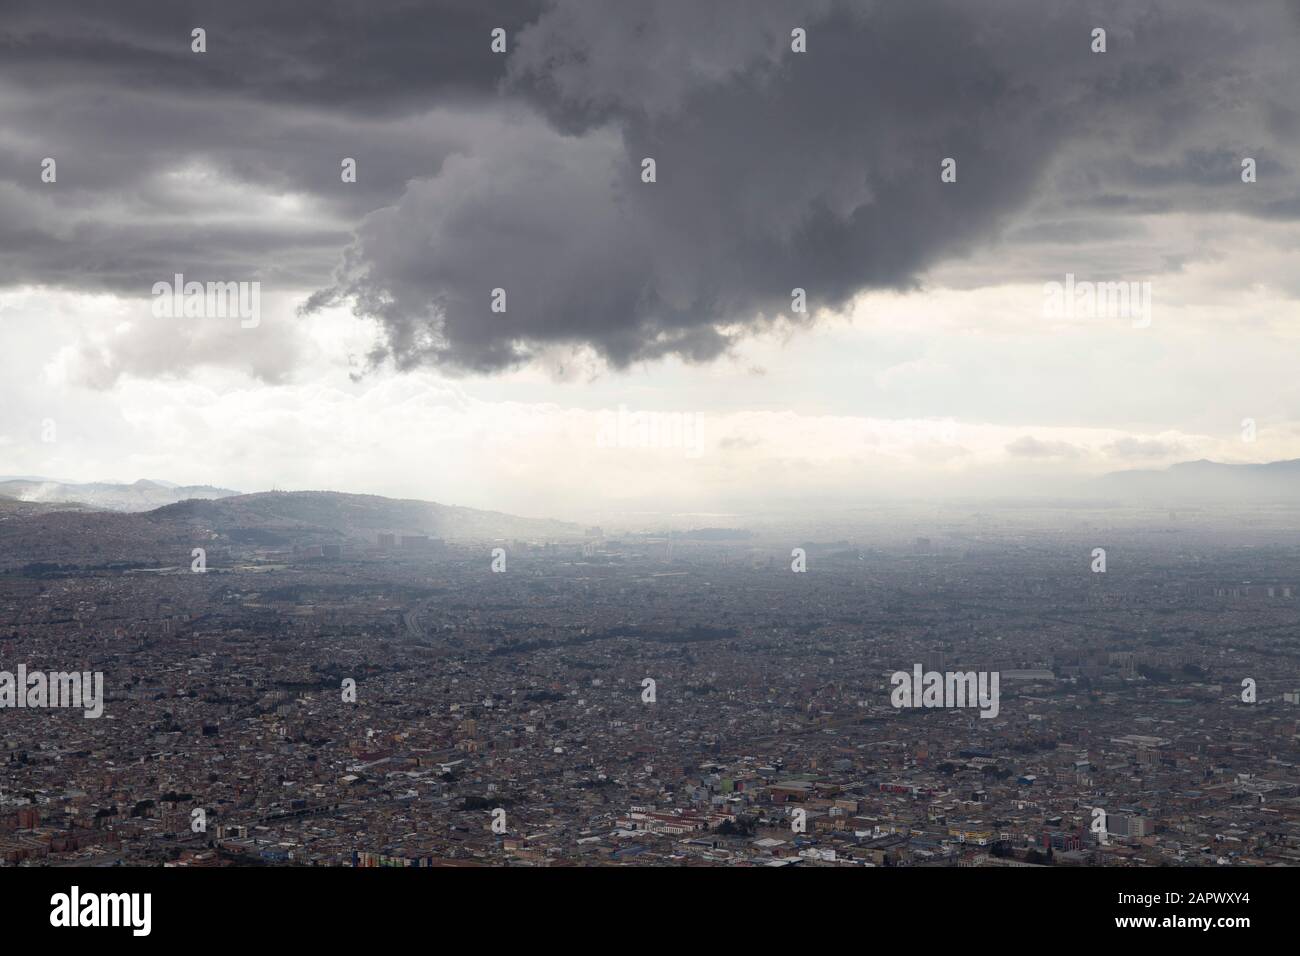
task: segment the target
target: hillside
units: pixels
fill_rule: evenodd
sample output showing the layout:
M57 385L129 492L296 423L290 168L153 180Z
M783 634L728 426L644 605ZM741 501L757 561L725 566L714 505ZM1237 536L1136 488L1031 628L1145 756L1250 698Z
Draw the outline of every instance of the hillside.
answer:
M581 526L544 519L532 519L429 502L330 492L270 492L208 500L187 500L142 513L66 511L34 514L16 513L0 522L0 570L35 563L93 565L121 562L171 566L188 562L190 549L195 546L282 547L329 543L375 545L378 534L423 535L450 540L549 539L581 536Z
M163 507L150 514L156 520L185 520L199 523L226 537L316 534L335 539L358 538L373 542L379 533L422 534L451 540L517 537L560 537L580 535L580 526L546 519L533 519L418 500L320 491L255 493L210 501L187 501Z

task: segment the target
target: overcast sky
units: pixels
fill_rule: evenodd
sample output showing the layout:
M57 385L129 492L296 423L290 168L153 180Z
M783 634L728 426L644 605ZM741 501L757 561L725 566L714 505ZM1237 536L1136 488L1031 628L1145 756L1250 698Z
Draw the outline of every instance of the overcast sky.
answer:
M1300 457L1300 0L985 1L741 0L342 2L6 0L0 41L0 472L79 480L155 478L252 490L332 488L571 518L605 510L731 511L817 499L857 503L876 494L1070 490L1091 474L1206 457L1233 462ZM156 316L152 289L180 272L188 282L260 282L260 319ZM1047 283L1136 283L1131 310L1050 313ZM656 413L672 447L642 447L634 413ZM507 53L492 51L493 29L505 30ZM806 290L807 312L793 310L792 289ZM341 177L343 158L356 159L356 182ZM193 52L193 29L206 30L206 52ZM791 49L794 29L806 31L806 53ZM495 288L506 290L506 311L491 310Z

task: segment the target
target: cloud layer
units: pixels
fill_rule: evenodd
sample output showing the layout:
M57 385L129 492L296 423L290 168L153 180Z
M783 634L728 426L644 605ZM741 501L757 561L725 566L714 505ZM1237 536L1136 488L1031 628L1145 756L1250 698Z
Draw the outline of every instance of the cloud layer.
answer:
M976 6L954 0L867 4L845 0L672 0L614 5L587 2L291 3L19 3L8 4L0 35L0 285L43 284L145 298L152 283L179 271L197 280L261 280L274 290L313 292L307 312L340 302L381 323L371 362L490 374L566 350L591 353L615 367L668 356L707 362L774 321L803 326L866 290L917 288L935 268L999 245L1006 259L983 257L975 284L1056 279L1062 271L1135 280L1185 267L1188 251L1138 230L1138 217L1210 210L1249 224L1300 220L1294 153L1300 142L1300 81L1292 64L1300 23L1296 3L1270 0L1234 5L1167 0L1076 5L1007 0ZM125 374L158 374L138 345L100 363ZM206 341L187 334L174 359L180 368L204 364ZM292 349L277 349L282 365L256 373L272 381L291 372ZM1257 159L1258 184L1240 183L1241 157ZM58 158L58 184L40 182L40 160ZM358 159L358 183L339 182L342 157ZM190 52L192 27L208 30L208 53ZM492 53L489 32L507 29L509 54ZM809 313L791 312L791 289L806 289ZM940 182L940 160L957 160L957 182ZM1107 29L1107 53L1090 51L1095 26ZM791 29L806 30L808 52L791 51ZM490 311L494 288L507 290L507 312ZM656 160L657 182L641 182L643 158Z

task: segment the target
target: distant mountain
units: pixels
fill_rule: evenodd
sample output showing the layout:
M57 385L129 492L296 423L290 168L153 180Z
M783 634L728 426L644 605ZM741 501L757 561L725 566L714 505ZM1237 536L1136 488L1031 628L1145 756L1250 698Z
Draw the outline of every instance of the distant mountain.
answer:
M1098 479L1098 487L1106 493L1120 497L1152 499L1211 499L1300 500L1300 459L1256 464L1225 464L1202 459L1178 464L1159 470L1132 470L1110 473Z
M415 500L390 499L377 496L314 491L306 492L274 492L180 501L142 514L102 511L10 512L0 503L0 570L32 564L97 565L126 562L168 566L188 563L191 547L289 547L331 543L353 546L374 546L379 534L422 535L450 540L549 539L581 537L584 531L580 525L544 519L535 519ZM38 506L14 502L19 509Z
M353 538L374 543L380 533L400 535L422 535L452 539L529 538L581 536L580 525L546 519L535 519L411 499L394 499L378 496L319 491L269 492L235 496L212 501L184 501L158 509L150 515L159 520L191 520L233 540L272 537L284 539L315 535L334 540Z
M166 482L141 479L133 483L112 483L108 482L72 483L37 478L21 479L0 480L0 494L26 502L42 503L79 504L93 508L129 512L143 512L188 499L214 499L237 495L238 491L208 486L179 486Z
M13 517L25 517L49 513L56 511L91 511L96 510L75 502L35 502L25 501L0 493L0 520Z

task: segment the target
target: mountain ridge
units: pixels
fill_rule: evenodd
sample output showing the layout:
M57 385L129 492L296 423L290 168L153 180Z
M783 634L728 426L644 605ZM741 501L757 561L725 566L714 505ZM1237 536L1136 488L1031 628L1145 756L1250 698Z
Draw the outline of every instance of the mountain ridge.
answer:
M1177 463L1162 469L1133 469L1108 473L1097 479L1098 485L1110 493L1123 496L1191 499L1261 497L1272 499L1300 499L1300 459L1288 459L1259 463L1236 463L1218 462L1203 458L1192 461Z
M31 503L70 505L82 505L89 508L131 513L146 512L164 505L187 499L211 499L239 495L238 491L207 485L178 486L169 482L141 479L129 483L109 482L93 482L77 483L38 478L0 478L0 495Z
M325 491L275 491L208 499L186 499L145 512L63 509L32 513L23 509L37 506L17 502L17 508L0 508L0 569L36 564L95 565L130 563L173 565L189 561L191 547L263 547L276 548L336 544L356 547L377 545L378 535L441 537L446 540L549 539L582 536L581 525L549 519L537 519L418 500Z

